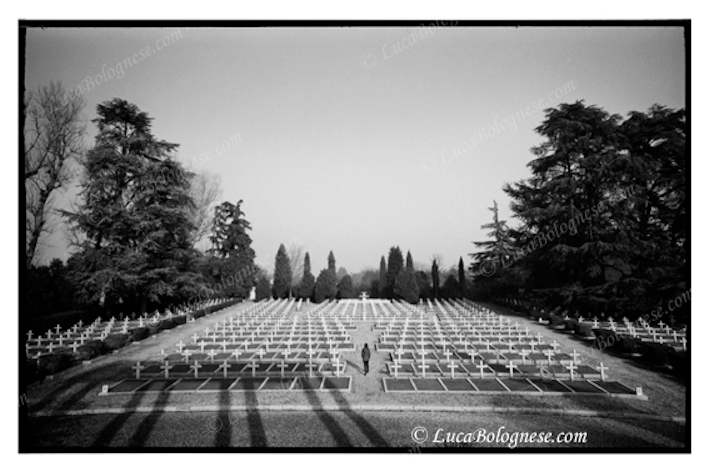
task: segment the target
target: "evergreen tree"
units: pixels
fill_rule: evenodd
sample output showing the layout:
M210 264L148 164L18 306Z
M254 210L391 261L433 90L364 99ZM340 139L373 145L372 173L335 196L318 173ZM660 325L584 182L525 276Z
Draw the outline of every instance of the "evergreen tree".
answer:
M193 226L189 215L194 205L189 193L191 175L172 156L179 145L158 140L151 134L151 117L121 98L98 104L96 123L98 130L94 147L88 152L84 163L79 195L82 201L76 212L62 212L67 216L73 232L81 237L80 250L74 263L72 277L81 300L88 304L106 302L107 307L118 301L135 304L142 313L147 311L149 302L158 305L192 298L204 286L202 277L197 270L197 254L192 247L190 239Z
M438 266L435 259L432 264L431 276L432 278L432 295L435 300L440 297L439 271Z
M654 106L646 113L633 112L625 122L618 116L579 101L547 110L545 120L536 130L546 141L532 150L536 158L529 163L533 177L503 188L514 201L511 206L516 218L523 222L515 237L527 288L542 297L545 303L596 312L620 313L632 318L687 287L683 271L686 265L688 246L685 242L686 202L684 193L685 125L684 112Z
M411 271L415 271L414 266L413 260L411 255L410 251L407 251L406 262L406 269Z
M448 299L457 297L458 291L458 282L453 274L449 274L446 278L443 285L441 289L441 297Z
M397 274L394 285L394 295L398 298L403 299L409 303L416 304L419 300L419 291L414 270L403 269Z
M315 278L311 271L311 266L309 253L306 252L304 260L304 270L302 279L301 283L299 287L299 297L305 299L310 299L312 298L315 286Z
M416 280L419 290L419 294L420 298L428 299L431 298L431 286L428 274L424 271L416 271Z
M336 273L336 261L334 255L332 251L331 250L328 256L328 270L331 270L335 275Z
M386 277L387 271L385 258L386 257L382 256L380 262L379 279L377 285L377 294L379 298L386 298Z
M275 261L274 279L272 289L274 298L288 298L290 295L292 279L290 260L289 259L284 245L282 243L278 250Z
M394 298L394 285L396 277L403 268L404 264L402 253L398 246L396 247L390 247L387 269L386 284L385 293L387 298Z
M335 274L331 269L323 269L318 276L315 285L313 298L315 303L320 303L326 299L333 300L337 297L337 282Z
M502 268L506 268L514 261L517 250L510 235L510 231L506 224L506 221L499 219L499 212L497 202L493 200L493 206L488 209L493 212L493 221L481 226L482 229L491 229L491 231L486 235L492 239L486 241L474 242L475 246L485 250L469 255L474 259L470 269L477 275L485 277L489 277L495 274Z
M242 200L235 205L227 201L215 207L212 223L212 233L209 238L212 244L212 248L206 252L212 257L205 263L211 287L222 289L214 295L225 297L246 297L255 283L253 275L256 271L254 264L255 252L251 247L252 240L247 231L251 230L250 223L243 218L244 214L241 208Z
M271 296L271 285L269 279L265 275L261 275L258 279L255 289L255 301L257 302L262 300L267 299Z
M352 279L350 275L346 275L338 282L338 291L337 298L341 299L345 298L355 298L356 295Z
M461 298L465 297L466 293L466 285L465 270L463 260L461 256L459 260L458 271L459 293Z

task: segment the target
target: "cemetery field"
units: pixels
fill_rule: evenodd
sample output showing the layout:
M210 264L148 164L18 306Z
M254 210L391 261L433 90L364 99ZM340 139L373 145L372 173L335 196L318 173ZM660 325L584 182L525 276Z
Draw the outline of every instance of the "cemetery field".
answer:
M593 441L576 447L680 447L684 446L685 386L676 379L629 360L589 348L588 344L525 318L507 314L503 308L454 302L424 307L370 300L307 304L292 301L245 302L163 332L30 385L28 392L29 427L26 444L33 448L105 446L301 446L359 446L414 447L410 429L424 425L432 435L439 427L464 431L504 426L509 431L585 431ZM360 351L365 342L371 349L370 373L363 376Z

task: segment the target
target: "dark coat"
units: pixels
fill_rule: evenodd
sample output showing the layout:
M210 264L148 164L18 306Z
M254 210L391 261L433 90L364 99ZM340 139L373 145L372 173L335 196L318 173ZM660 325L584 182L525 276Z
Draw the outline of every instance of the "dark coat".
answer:
M370 351L368 347L366 347L362 349L361 353L363 361L369 361L370 359Z

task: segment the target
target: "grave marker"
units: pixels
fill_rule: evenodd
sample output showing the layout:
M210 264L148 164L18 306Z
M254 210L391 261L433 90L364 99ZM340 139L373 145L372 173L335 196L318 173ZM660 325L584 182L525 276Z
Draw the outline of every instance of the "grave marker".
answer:
M146 368L140 364L142 363L139 360L136 365L131 368L136 371L136 379L140 379L140 372Z

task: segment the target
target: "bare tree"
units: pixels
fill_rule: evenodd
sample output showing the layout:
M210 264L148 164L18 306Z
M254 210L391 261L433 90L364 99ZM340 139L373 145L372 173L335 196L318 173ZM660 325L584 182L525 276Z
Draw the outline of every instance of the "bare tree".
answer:
M53 230L52 210L54 197L59 189L66 188L72 177L71 162L79 159L84 151L83 135L86 127L80 115L85 103L82 98L69 96L60 83L51 82L49 86L27 93L24 102L25 120L23 133L24 137L24 162L26 209L26 267L29 268L38 255L39 239Z
M299 241L295 240L290 243L287 249L287 254L289 259L292 277L292 287L297 287L302 280L304 267L304 249L302 245Z
M212 229L213 215L213 206L220 198L222 193L221 184L221 180L220 175L206 172L193 175L191 182L190 193L196 206L192 213L192 217L195 227L192 237L194 245L198 243L206 237Z

